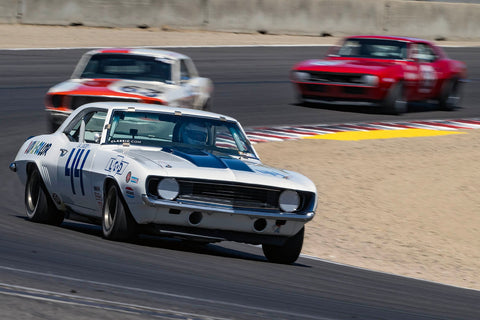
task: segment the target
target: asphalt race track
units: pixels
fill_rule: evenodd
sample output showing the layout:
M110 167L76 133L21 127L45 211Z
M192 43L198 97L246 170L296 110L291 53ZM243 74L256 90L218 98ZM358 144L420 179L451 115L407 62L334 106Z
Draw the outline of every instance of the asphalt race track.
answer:
M312 259L300 258L295 265L279 265L266 262L260 248L232 243L222 243L205 246L151 237L142 237L134 243L118 243L102 239L100 227L68 221L57 227L32 223L24 219L23 190L16 176L7 169L25 137L46 132L43 96L50 86L69 77L77 60L85 50L48 50L26 51L0 50L1 153L0 168L2 180L0 187L0 319L291 319L436 319L480 319L480 292L352 268ZM306 108L295 105L292 88L288 80L288 70L296 61L324 55L325 47L230 47L226 48L181 48L177 50L193 57L202 76L213 78L215 85L213 111L233 116L249 127L255 126L377 121L383 120L454 119L480 117L480 93L478 89L480 80L480 48L447 48L449 56L466 62L469 69L469 81L465 88L464 108L450 112L437 111L429 104L414 105L408 113L401 116L384 115L373 109L360 110L347 106L340 108Z

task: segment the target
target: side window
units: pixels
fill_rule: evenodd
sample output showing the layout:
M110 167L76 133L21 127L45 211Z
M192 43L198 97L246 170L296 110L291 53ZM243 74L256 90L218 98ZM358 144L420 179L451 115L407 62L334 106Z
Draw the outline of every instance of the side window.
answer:
M106 112L102 111L96 111L86 115L84 118L85 120L85 142L94 143L100 143L100 140L104 125L106 116Z
M106 111L93 111L86 114L82 117L78 118L77 122L72 126L67 127L64 133L68 136L69 140L73 142L77 142L84 141L90 143L100 143L100 139L104 124L106 116ZM82 129L82 121L85 125L84 136L80 137Z
M189 80L190 78L190 73L189 71L186 63L185 60L182 59L180 63L180 80Z
M74 123L73 127L67 128L64 132L67 136L71 142L78 142L79 140L80 126L83 119L84 118L79 118L75 124Z
M430 63L435 61L436 59L436 55L432 48L427 44L419 43L416 45L417 51L416 56L419 62L423 62Z

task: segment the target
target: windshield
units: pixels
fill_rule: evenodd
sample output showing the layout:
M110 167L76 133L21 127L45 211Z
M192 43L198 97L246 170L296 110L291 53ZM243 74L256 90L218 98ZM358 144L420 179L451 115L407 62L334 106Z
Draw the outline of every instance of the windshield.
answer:
M150 81L171 82L171 69L173 60L148 56L125 54L102 53L93 55L88 62L79 78L107 78Z
M338 51L336 55L342 57L355 57L381 59L394 59L399 60L407 59L407 43L402 41L382 39L354 38L350 38L345 41Z
M136 145L162 147L167 148L200 149L215 153L240 156L256 157L250 144L237 123L228 121L188 116L157 113L153 112L127 111L114 111L111 118L110 124L110 128L107 133L106 144L120 144L127 143Z

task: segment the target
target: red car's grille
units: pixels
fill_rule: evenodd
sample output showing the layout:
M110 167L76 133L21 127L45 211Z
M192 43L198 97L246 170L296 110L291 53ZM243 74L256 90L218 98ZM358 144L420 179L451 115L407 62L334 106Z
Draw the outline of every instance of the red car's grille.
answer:
M320 72L309 72L310 78L309 76L309 81L311 82L331 84L337 84L358 85L364 85L364 81L362 80L363 74L344 74L340 73Z

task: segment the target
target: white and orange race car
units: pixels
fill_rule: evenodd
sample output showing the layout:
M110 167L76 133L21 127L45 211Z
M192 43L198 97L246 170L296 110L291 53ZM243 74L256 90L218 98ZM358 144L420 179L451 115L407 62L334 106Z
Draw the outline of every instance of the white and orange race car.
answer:
M114 101L137 102L207 110L210 109L210 100L213 87L211 79L200 77L191 58L182 54L169 51L153 49L129 49L111 48L89 51L83 55L77 65L70 79L54 86L47 92L45 104L48 115L49 128L52 132L56 130L72 111L84 104L92 102Z

